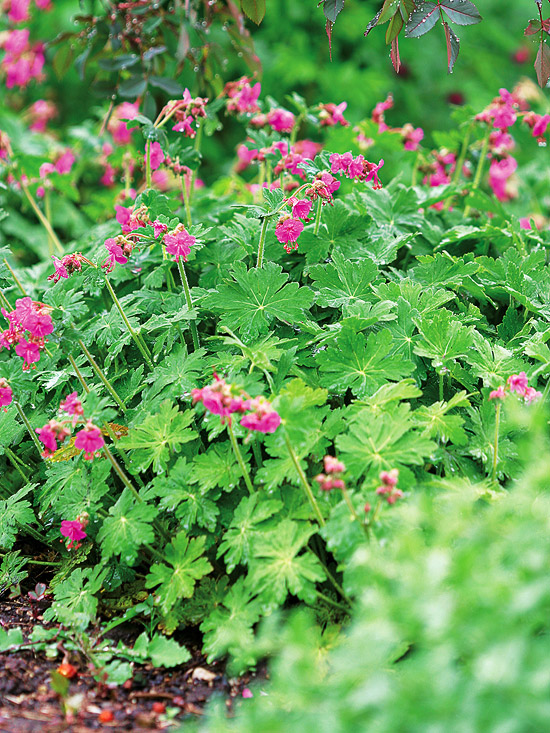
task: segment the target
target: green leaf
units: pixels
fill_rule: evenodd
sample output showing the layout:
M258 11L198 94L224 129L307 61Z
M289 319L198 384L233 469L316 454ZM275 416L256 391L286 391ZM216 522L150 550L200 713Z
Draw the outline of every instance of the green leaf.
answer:
M235 458L230 442L227 442L210 446L205 452L194 457L191 483L198 483L202 492L218 487L230 492L240 482L242 474ZM248 464L246 453L242 459Z
M476 6L469 0L439 0L439 5L444 11L449 18L451 22L464 26L476 24L480 22L482 18Z
M344 327L337 338L335 343L317 355L320 372L320 383L332 391L345 392L349 387L355 396L361 398L377 390L388 380L397 381L413 373L414 365L409 361L389 355L392 348L392 337L389 330L385 329L377 333L371 333L367 339L363 333L355 333L351 327Z
M259 493L243 499L235 510L231 524L225 533L218 549L218 557L225 556L224 559L228 572L232 572L237 565L241 563L248 564L251 558L252 542L256 536L271 525L267 521L282 508L282 504L279 500L261 499Z
M373 261L367 258L358 262L349 261L336 251L333 255L331 264L314 266L309 269L309 275L314 281L314 287L317 291L316 302L322 307L342 308L344 316L348 315L349 306L358 302L365 302L373 295L372 285L378 274L378 269Z
M69 578L57 584L54 589L54 602L44 613L44 619L47 621L58 620L62 625L71 626L83 631L95 618L98 604L98 600L95 594L101 590L109 569L96 566L95 568L84 568L79 567L73 570Z
M213 570L208 560L203 556L205 543L205 536L190 540L185 532L180 532L164 550L165 557L168 564L154 564L146 578L145 584L147 588L158 588L155 592L158 596L161 609L164 613L168 613L180 599L192 597L196 581Z
M376 477L380 471L403 466L420 465L436 450L436 444L423 436L415 427L410 412L410 406L406 403L402 403L392 411L373 416L370 411L360 411L352 418L348 433L336 437L336 445L347 468L355 477L361 477L368 473Z
M244 13L257 25L259 25L265 16L266 8L266 0L240 0L241 8Z
M154 472L159 473L167 468L171 452L175 453L179 446L196 438L195 434L188 427L193 419L195 413L191 410L181 413L176 406L172 406L168 399L161 403L159 412L141 419L139 426L130 428L128 436L121 439L120 444L123 448L135 451L132 455L136 471L144 471L152 465Z
M19 530L29 524L36 523L36 519L29 501L22 499L37 485L27 485L11 496L6 500L0 500L0 548L7 549L11 549L16 539Z
M254 268L247 271L244 263L238 262L233 267L234 281L219 285L217 293L210 294L202 301L205 307L219 314L222 323L232 329L237 329L251 338L267 332L270 324L277 320L292 325L302 322L306 317L305 313L312 303L313 293L308 287L301 287L296 283L285 284L288 279L288 274L282 272L282 266L269 261L261 268Z
M165 77L149 76L148 80L151 85L162 90L172 97L177 97L182 95L183 91L181 84L171 78Z
M254 640L252 627L258 621L261 611L261 606L253 591L246 587L245 579L241 577L237 580L224 597L222 602L217 605L199 627L204 634L203 643L203 650L208 656L208 661L223 657L229 654L242 660L243 665L251 664L255 659L243 659L243 653L246 654L246 650L251 648ZM237 674L244 672L244 667L240 666L236 669L232 666L232 671Z
M120 555L121 561L129 565L135 564L139 548L144 544L150 544L154 542L155 536L151 523L159 512L156 508L145 503L138 503L131 492L126 488L114 506L109 509L109 517L105 518L96 540L101 544L103 558L108 559L116 555Z
M139 62L139 56L135 54L121 54L121 55L103 59L99 59L98 64L103 70L110 71L115 71L129 68Z
M147 88L147 80L139 76L134 76L129 79L124 81L119 85L118 90L119 95L125 98L134 99L143 94Z
M432 366L437 369L443 367L451 370L455 361L466 356L474 344L474 330L473 326L466 327L448 311L443 309L434 314L421 320L418 325L421 337L414 346L414 353L418 355L432 360Z
M339 13L343 10L344 6L344 0L324 0L323 7L323 11L326 19L332 23L334 23Z
M424 2L412 12L407 23L405 31L405 37L410 38L422 36L433 28L437 22L440 16L437 4L432 2Z
M155 667L168 668L183 664L191 659L191 654L185 647L178 644L174 639L170 639L160 634L155 634L150 641L148 645L148 655L152 663Z
M0 595L4 593L10 586L17 585L28 576L28 572L22 569L27 563L27 558L20 556L20 550L12 552L8 552L2 559L0 566Z
M311 536L315 532L315 528L305 523L298 523L285 518L274 530L257 534L253 543L249 574L247 578L247 587L260 590L259 598L271 607L282 604L289 592L308 602L315 602L315 583L324 581L325 577L321 564L313 553L302 552Z

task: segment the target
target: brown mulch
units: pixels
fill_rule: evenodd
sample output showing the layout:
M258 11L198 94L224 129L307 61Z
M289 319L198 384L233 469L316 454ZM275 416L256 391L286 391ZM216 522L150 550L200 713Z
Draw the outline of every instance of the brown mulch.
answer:
M235 679L227 679L223 663L207 663L198 646L200 637L178 638L192 652L192 660L182 665L169 669L159 669L147 664L135 664L133 678L121 686L111 687L98 683L84 664L72 655L68 661L78 668L78 675L72 678L67 699L70 709L64 711L60 696L51 689L50 675L62 662L62 654L53 660L46 658L44 653L31 650L19 651L8 654L0 653L0 730L12 733L87 733L91 731L158 731L169 730L187 716L202 716L205 703L213 695L222 696L230 713L233 701L252 680L250 675ZM41 617L34 621L28 604L20 600L4 600L0 601L0 626L5 629L21 627L25 635L29 633L35 623L41 623ZM117 630L119 638L128 644L139 634L140 628L128 626ZM113 716L112 722L100 722L100 714L110 710ZM265 670L258 675L265 677ZM46 605L40 604L42 612Z

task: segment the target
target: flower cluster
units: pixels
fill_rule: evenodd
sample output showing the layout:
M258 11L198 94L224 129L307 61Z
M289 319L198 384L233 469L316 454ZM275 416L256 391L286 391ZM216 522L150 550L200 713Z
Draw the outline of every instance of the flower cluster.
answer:
M139 128L135 127L128 128L126 122L134 119L139 113L139 102L129 103L131 102L124 102L114 108L107 124L107 130L111 133L114 143L119 146L128 145L132 139L132 132Z
M324 472L316 476L314 480L319 484L319 488L323 491L330 491L334 489L345 489L345 483L341 477L342 473L346 470L344 463L329 455L326 455L323 460L324 468Z
M190 138L194 138L197 133L198 125L197 120L202 117L206 117L206 107L208 99L199 97L195 98L191 96L190 91L186 88L183 93L182 99L178 100L170 100L164 107L160 114L156 124L166 121L171 117L175 117L176 123L172 128L173 131L182 133Z
M62 536L68 539L67 548L68 550L77 549L81 546L80 540L85 539L87 535L84 530L88 524L89 520L89 515L85 512L75 520L62 520L61 525L60 532Z
M12 23L28 22L31 18L29 11L30 5L30 0L8 0L4 8L7 12L8 18ZM51 9L51 0L35 0L36 7L44 11Z
M53 102L41 99L39 99L32 104L28 111L28 114L31 122L30 127L31 130L42 133L46 131L46 126L48 122L56 117L58 113L57 107Z
M6 51L0 67L6 75L6 85L8 89L15 87L26 87L33 78L42 78L42 71L45 61L43 43L29 44L29 29L17 29L7 32L0 46Z
M27 370L40 359L40 352L45 349L46 336L52 333L54 328L51 316L51 307L39 302L34 301L29 297L17 299L15 310L8 312L3 308L1 309L2 315L9 321L9 328L0 333L0 349L15 346L15 353L24 360L23 369Z
M339 124L343 126L349 126L349 122L342 116L347 107L347 102L343 102L338 105L331 103L318 105L318 116L321 127L326 127L335 126Z
M69 174L76 159L72 151L68 147L64 152L58 155L53 162L46 162L41 165L39 169L39 184L36 193L39 198L44 198L46 188L51 188L52 184L48 178L49 174L56 173L62 175ZM37 179L32 179L27 182L32 183Z
M82 262L92 265L92 263L80 253L77 252L65 255L60 259L54 255L51 256L54 262L54 273L48 276L47 280L53 280L54 284L58 282L61 279L68 279L73 273L82 271Z
M226 421L231 425L231 415L236 414L245 415L240 419L240 424L251 431L266 433L274 433L281 423L281 418L268 401L263 397L250 398L243 390L227 382L214 373L214 380L212 384L200 389L193 389L191 395L194 404L201 402L207 411L221 417L222 425Z
M258 114L250 120L250 125L257 128L264 127L268 125L276 132L289 133L292 131L295 120L295 115L291 112L282 108L273 108L266 114Z
M397 469L393 469L389 471L383 471L378 475L382 483L376 490L377 495L385 497L388 504L392 505L395 504L397 500L403 498L403 492L399 489L396 488L398 480L399 473Z
M59 412L69 414L71 419L52 419L40 428L36 429L39 439L45 447L42 455L46 458L58 450L58 443L62 443L71 433L71 429L79 423L83 426L75 435L74 447L84 451L84 460L92 460L95 455L105 444L101 430L90 420L85 418L82 404L76 392L72 392L60 403Z
M489 400L503 400L509 392L517 394L524 399L525 403L529 404L541 398L542 394L538 391L528 385L528 379L526 373L523 371L518 374L511 375L507 380L506 385L500 385L496 390L492 390L489 395Z
M368 182L372 180L374 189L381 189L382 185L379 180L378 176L378 172L384 164L384 160L382 158L377 165L366 160L363 155L358 155L355 159L350 151L341 155L336 153L330 155L331 171L334 174L341 172L347 177L351 179L357 179L361 181Z
M181 256L183 262L187 261L191 246L195 245L196 241L196 238L190 234L185 228L183 224L178 224L176 228L165 234L163 242L167 253L174 255L174 260L177 262Z
M226 105L226 109L228 113L243 114L255 114L261 111L257 102L261 91L261 84L257 81L252 87L250 83L252 81L247 77L243 75L239 80L227 83L224 89L224 93L228 97Z
M7 407L11 404L13 399L13 395L12 390L5 378L0 377L0 408L3 408L6 413L7 411Z

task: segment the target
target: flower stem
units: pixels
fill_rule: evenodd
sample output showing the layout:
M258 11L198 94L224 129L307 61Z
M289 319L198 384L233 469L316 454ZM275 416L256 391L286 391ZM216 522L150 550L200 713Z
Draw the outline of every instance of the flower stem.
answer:
M496 483L497 477L497 465L498 457L499 437L500 419L501 405L498 401L496 405L495 420L495 425L494 448L493 462L492 471L492 481Z
M227 426L233 450L238 463L246 485L251 495L255 492L251 481L250 476L245 464L235 436L231 422L227 421Z
M191 295L187 278L184 265L181 257L178 257L177 263L187 306L189 310L192 310L193 306ZM195 320L194 319L190 321L190 326L194 348L195 351L200 348L200 344L197 327Z
M476 191L479 186L481 179L485 162L487 155L489 144L491 129L492 128L488 127L484 140L477 167L475 176L470 194L470 196ZM472 207L467 203L464 213L464 217L468 217Z
M444 401L444 374L440 372L439 377L439 401L442 402Z
M15 283L21 292L26 298L27 294L24 288L13 270L6 259L4 257L3 261L12 276L13 279Z
M50 192L49 188L45 188L44 197L44 202L45 216L51 227L51 211ZM51 236L48 231L48 244L50 257L54 251L54 243Z
M263 263L264 252L266 235L268 222L268 218L264 217L260 234L259 247L258 245L257 268L262 267Z
M285 434L285 441L287 449L296 469L302 485L312 508L321 526L325 526L326 523L314 495L310 485L301 467L298 459L293 449L287 434Z
M184 175L180 175L180 179L185 209L187 226L188 228L192 226L192 221L190 205L189 191L186 184Z
M362 528L365 534L368 541L370 541L370 537L369 530L368 526L361 520L354 507L351 498L347 489L344 484L342 490L342 494L347 505L354 520L356 520Z
M319 230L320 225L321 215L322 201L320 197L318 199L316 215L315 223L314 228L314 234L317 235Z
M203 134L203 124L200 118L197 121L197 133L195 139L194 147L195 151L200 152ZM189 191L189 200L191 201L194 193L196 177L197 173L197 169L193 169L191 176L191 179Z
M45 229L59 253L63 254L63 248L56 234L47 218L42 212L28 189L27 185L22 181L20 181L21 189L25 195L37 217Z
M127 409L124 403L91 354L81 339L78 339L78 344L95 372L123 412Z
M151 141L149 138L146 143L146 189L150 189L152 186L151 161Z
M0 300L8 310L10 312L13 310L11 305L9 301L2 291L0 289Z
M345 606L342 604L334 600L317 590L315 590L316 595L325 602L344 612L349 614L349 607Z
M20 475L25 483L28 483L29 479L23 471L17 462L15 454L11 451L12 450L5 445L4 451L12 465L15 469Z
M37 436L25 414L20 404L16 401L13 402L17 410L20 417L25 425L28 432L35 445L41 456L43 452L43 448Z
M136 332L131 325L110 283L109 279L105 276L105 281L109 292L113 301L119 312L127 328L135 343L145 360L150 369L154 370L154 365L152 361L150 352L144 341L141 340Z

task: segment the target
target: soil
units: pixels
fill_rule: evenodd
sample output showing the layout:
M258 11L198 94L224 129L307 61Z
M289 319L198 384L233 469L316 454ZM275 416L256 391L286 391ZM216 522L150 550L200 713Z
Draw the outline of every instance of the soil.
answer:
M114 687L98 684L84 664L72 657L66 660L78 668L78 674L71 678L67 698L71 709L64 711L61 698L50 686L50 674L63 662L62 655L53 660L47 658L43 652L29 650L0 654L0 730L12 733L86 733L90 731L160 731L172 729L187 716L200 716L207 701L213 694L224 698L230 714L233 698L242 696L243 690L253 679L249 674L237 679L227 679L223 662L208 664L200 649L200 637L177 640L185 642L193 658L183 665L163 670L148 664L143 665L135 664L133 678L121 686ZM38 607L38 619L34 620L27 601L1 599L0 604L0 626L5 629L20 627L26 636L35 623L41 623L41 616L48 603L41 602ZM138 628L129 626L117 629L116 639L121 639L127 644L140 633ZM100 722L111 716L112 722ZM265 677L265 672L259 672L259 677Z

